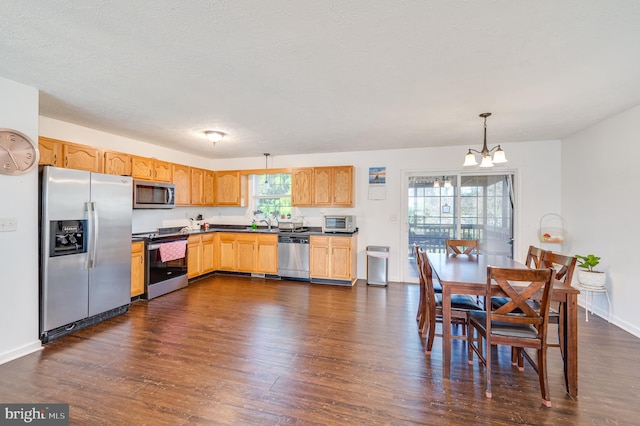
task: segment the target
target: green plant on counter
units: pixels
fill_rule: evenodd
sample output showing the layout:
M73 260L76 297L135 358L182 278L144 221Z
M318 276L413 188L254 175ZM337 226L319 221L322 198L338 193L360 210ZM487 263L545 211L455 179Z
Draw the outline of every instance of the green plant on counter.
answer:
M574 256L578 259L578 267L586 269L591 272L594 272L593 268L598 265L601 258L596 256L592 254L588 254L587 256L577 255Z

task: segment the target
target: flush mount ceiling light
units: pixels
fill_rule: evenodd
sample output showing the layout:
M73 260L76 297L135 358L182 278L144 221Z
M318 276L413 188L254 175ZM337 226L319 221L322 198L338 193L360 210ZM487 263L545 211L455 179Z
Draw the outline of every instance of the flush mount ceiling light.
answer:
M479 167L492 167L496 164L501 163L506 163L507 161L504 151L498 145L488 150L487 143L487 117L491 116L491 113L483 113L478 116L484 118L484 142L482 150L478 151L474 149L469 149L465 157L465 160L463 166L473 166L478 165L474 152L483 156ZM491 153L495 151L492 160Z
M206 130L208 131L204 131L204 133L209 140L215 144L215 143L220 141L224 138L225 134L225 133L218 131L210 130Z

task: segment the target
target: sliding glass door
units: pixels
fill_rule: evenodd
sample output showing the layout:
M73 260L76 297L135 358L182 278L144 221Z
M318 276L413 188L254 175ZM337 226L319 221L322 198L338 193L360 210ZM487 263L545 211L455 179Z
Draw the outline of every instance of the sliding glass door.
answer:
M429 252L444 252L446 239L478 239L481 253L499 254L513 257L514 202L513 191L514 174L463 174L435 175L429 172L407 173L406 190L407 219L406 224L407 246L406 281L415 281L418 277L414 254L414 244L418 244Z

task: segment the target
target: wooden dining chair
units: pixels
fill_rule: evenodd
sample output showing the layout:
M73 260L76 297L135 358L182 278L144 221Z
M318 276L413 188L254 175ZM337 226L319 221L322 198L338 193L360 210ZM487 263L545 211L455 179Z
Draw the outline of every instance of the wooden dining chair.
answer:
M546 350L548 345L546 339L551 291L553 286L553 272L552 268L542 269L523 269L501 268L488 266L485 294L488 301L493 294L500 292L509 296L510 300L499 308L495 308L489 303L487 311L468 311L468 360L472 365L474 352L485 367L486 394L487 398L492 398L491 379L492 345L504 345L520 348L532 348L537 350L537 360L535 361L524 351L520 351L538 373L543 405L551 407L548 382ZM533 309L528 303L538 292L542 293L539 310ZM483 352L483 338L485 343Z
M558 282L571 284L573 275L577 260L575 257L555 253L548 251L543 253L542 266L546 268L552 268L554 271L554 279ZM550 307L550 323L558 324L558 343L549 343L548 346L553 347L559 347L564 360L563 346L562 343L564 339L563 327L560 326L564 322L563 313L563 309L560 309L560 302L554 304L554 306Z
M478 255L479 241L476 239L445 239L446 251L447 254L474 254L473 252Z
M425 284L423 276L421 273L422 265L422 259L420 255L421 248L418 244L414 243L414 250L418 273L420 289L419 294L419 302L416 317L416 321L418 321L418 328L421 332L424 325L424 302Z
M525 264L530 268L537 269L541 267L544 254L546 251L540 248L530 245L527 254ZM491 298L492 305L497 308L505 304L509 299L506 297L499 296L495 296Z
M577 259L574 257L555 253L548 251L543 251L540 266L546 268L552 268L554 271L554 278L556 282L567 283L571 282ZM562 358L565 359L564 348L562 344L564 337L564 331L561 325L564 321L563 315L563 311L560 307L560 302L552 303L549 309L549 324L557 324L557 342L547 342L547 347L556 347L560 348ZM512 355L512 364L517 365L520 370L524 370L524 363L520 348L513 348ZM528 303L535 309L540 309L540 302L536 300L532 300ZM492 304L496 305L492 299Z
M423 312L424 324L421 330L422 337L426 338L425 353L430 355L432 348L434 339L436 335L441 336L435 332L437 322L442 322L442 294L434 292L433 277L431 266L428 260L428 256L423 250L419 249L417 254L421 259L419 263L421 266L420 272L421 278L425 284L425 297L423 305ZM482 308L477 302L476 298L470 295L451 294L451 313L452 323L458 325L462 325L462 336L452 335L453 338L466 340L467 328L467 310L481 310Z

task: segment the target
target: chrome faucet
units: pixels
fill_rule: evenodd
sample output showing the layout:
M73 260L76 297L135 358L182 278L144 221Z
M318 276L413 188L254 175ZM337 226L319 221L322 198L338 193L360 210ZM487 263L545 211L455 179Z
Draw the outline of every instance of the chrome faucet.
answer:
M265 219L260 220L260 222L263 222L267 224L268 226L268 230L271 230L272 224L271 220L268 217Z

